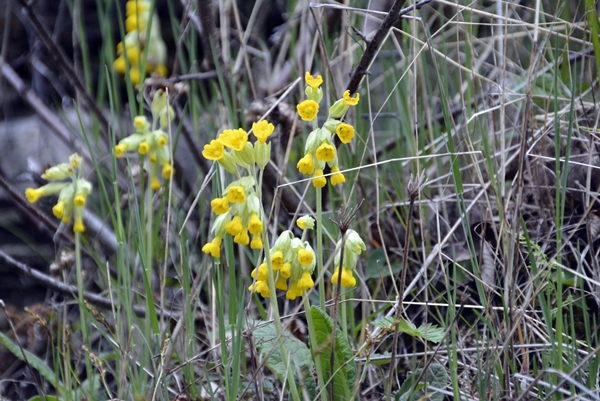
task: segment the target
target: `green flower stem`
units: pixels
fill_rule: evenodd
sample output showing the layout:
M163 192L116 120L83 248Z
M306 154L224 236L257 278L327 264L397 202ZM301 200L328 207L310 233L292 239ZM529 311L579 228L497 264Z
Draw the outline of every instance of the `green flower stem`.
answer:
M319 279L319 288L320 306L323 311L325 311L325 289L323 271L323 248L322 207L322 188L316 188L317 217L317 265L317 276Z
M340 293L340 304L341 308L340 325L341 323L343 333L346 339L349 341L348 333L347 310L347 304L345 303L346 293L347 292L343 291L343 287L342 286L342 290Z
M78 293L78 299L80 314L80 324L82 333L83 343L90 350L90 345L88 331L88 324L86 315L87 311L84 299L84 292L81 257L81 240L79 231L74 233L75 239L76 274ZM91 380L93 372L89 355L86 355L85 360L87 377Z
M263 245L265 253L265 257L268 269L268 282L270 297L272 316L274 322L281 354L289 376L289 384L294 401L300 401L300 395L296 386L294 371L289 364L288 352L283 341L283 330L279 313L277 299L274 276L271 259L270 247L267 224L264 224L265 228L262 233L263 239ZM259 175L258 196L261 203L260 210L262 222L266 222L265 214L262 205L262 193L263 169L261 169Z
M308 328L309 334L310 343L310 347L313 353L313 357L315 364L319 385L324 388L326 381L324 377L321 362L321 358L315 357L315 353L319 348L319 344L317 341L317 336L316 331L312 317L310 306L308 299L308 294L303 290L303 299ZM328 394L322 391L321 396L323 401L328 401Z
M146 249L145 262L143 265L143 275L147 308L148 314L145 320L146 320L149 329L153 334L158 335L159 333L158 321L156 317L156 312L152 292L151 279L153 252L153 223L152 200L154 192L151 186L151 179L149 174L148 179L148 187L146 190L146 198L141 215L145 220L145 224L142 225L146 232L145 251ZM143 179L139 181L143 183Z

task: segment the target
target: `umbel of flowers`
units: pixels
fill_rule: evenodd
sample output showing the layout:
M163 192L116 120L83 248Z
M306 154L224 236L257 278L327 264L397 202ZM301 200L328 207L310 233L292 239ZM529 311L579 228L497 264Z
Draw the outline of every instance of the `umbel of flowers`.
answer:
M316 263L316 259L314 251L308 242L295 237L291 231L285 230L278 238L270 251L272 269L278 274L275 284L275 288L286 292L286 299L293 300L302 295L303 291L306 291L315 286L312 275ZM250 285L249 290L258 293L265 298L270 297L270 290L267 282L268 274L268 265L265 261L252 271L251 276L255 281ZM311 218L306 216L297 222L298 226L303 229L313 228L315 221Z
M64 223L69 224L71 220L71 215L74 215L73 232L85 232L85 227L83 220L83 215L86 199L92 189L92 184L82 177L81 165L82 161L81 157L75 153L69 157L69 163L64 163L48 168L42 176L42 178L51 182L39 188L27 188L25 192L26 197L30 203L36 203L41 197L54 195L58 194L58 201L52 209L54 215Z
M152 4L152 0L131 0L126 3L126 16L125 25L126 33L122 42L117 43L117 56L113 65L116 71L125 76L127 69L127 63L129 66L129 75L131 82L135 85L139 84L141 77L141 72L144 54L147 51L145 70L148 74L155 72L159 75L166 76L167 72L166 64L167 49L161 35L159 19L155 13L151 13Z
M323 174L326 163L331 169L332 174L330 181L334 186L345 182L345 177L340 171L336 149L333 137L336 134L343 144L349 144L354 137L355 131L353 126L340 120L351 106L357 105L359 100L359 94L352 98L347 90L341 99L337 100L330 108L328 118L323 126L319 127L313 122L314 129L307 138L304 150L304 155L297 164L297 168L301 173L314 176L312 182L315 187L320 188L324 187L327 181ZM308 99L297 105L297 110L301 118L305 121L314 121L317 117L320 102L323 96L320 86L323 81L321 75L314 77L306 71L305 78L307 84L305 92Z
M342 271L341 278L341 285L345 287L356 287L356 280L353 274L357 264L358 258L362 251L366 250L366 246L364 242L356 231L349 229L346 233ZM336 246L337 251L334 262L335 270L331 280L333 284L338 284L339 276L339 268L341 256L341 244L342 240L340 239Z
M253 124L252 131L257 140L253 145L248 139L248 133L241 128L237 129L226 129L216 139L205 145L202 153L205 158L216 162L227 171L238 178L230 183L223 191L223 197L212 199L211 206L213 211L217 216L213 224L212 231L214 235L213 239L204 245L202 251L216 258L220 258L222 241L226 234L232 235L235 243L246 246L250 245L251 249L263 249L262 234L264 227L262 219L262 207L260 199L260 192L256 178L256 165L262 171L270 160L271 144L266 142L274 130L274 125L265 120Z
M174 172L170 157L170 150L168 146L168 136L165 130L168 126L169 118L174 115L174 111L172 107L168 105L167 95L163 90L159 90L155 93L151 107L153 118L153 122L152 127L145 116L136 116L134 119L134 125L135 133L123 139L116 145L114 150L117 158L122 157L126 152L137 151L139 155L143 158L147 156L149 163L148 167L150 180L150 187L154 190L161 188L161 183L159 179L159 170L161 170L162 178L166 180L170 179ZM155 127L159 122L159 128Z

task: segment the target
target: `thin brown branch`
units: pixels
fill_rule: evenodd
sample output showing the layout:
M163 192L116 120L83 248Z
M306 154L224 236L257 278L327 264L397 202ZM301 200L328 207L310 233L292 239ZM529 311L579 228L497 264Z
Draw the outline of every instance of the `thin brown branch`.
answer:
M63 283L39 271L32 268L29 265L19 262L0 250L0 269L12 272L29 279L49 289L74 298L78 298L78 290L76 286ZM104 309L111 310L113 306L112 300L90 292L84 294L84 299L91 304ZM157 314L166 318L176 320L182 317L180 313L156 309ZM146 309L139 306L133 306L132 310L138 317L146 317Z

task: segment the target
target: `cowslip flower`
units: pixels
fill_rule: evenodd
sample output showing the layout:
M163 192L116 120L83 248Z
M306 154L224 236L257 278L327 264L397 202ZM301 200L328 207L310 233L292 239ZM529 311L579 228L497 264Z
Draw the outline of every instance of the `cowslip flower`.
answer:
M159 176L166 180L170 180L175 171L171 162L170 150L168 144L168 137L165 131L163 131L163 122L160 122L161 129L152 129L149 120L144 116L135 116L133 123L135 133L119 141L114 150L115 156L118 158L122 157L126 152L137 151L140 156L147 157L148 162L147 169L149 176L150 188L157 191L161 186ZM168 103L165 92L160 90L155 93L151 106L153 117L153 126L156 126L164 113L169 116L171 107Z
M202 153L203 157L209 160L217 161L223 158L224 154L224 146L222 142L217 140L211 140L210 144L205 144Z
M356 92L356 96L354 98L350 96L350 92L351 91L347 90L343 93L343 103L349 106L356 106L358 103L360 98L360 94Z
M296 223L297 225L301 230L314 229L315 219L310 216L306 215L302 217L297 219Z
M334 144L334 138L336 134L342 143L349 144L356 134L353 126L340 121L349 108L358 104L360 97L358 93L352 98L349 91L345 91L342 98L336 101L329 109L329 116L322 127L313 126L313 130L307 137L304 149L304 156L297 162L297 168L301 174L312 175L312 183L315 188L322 188L327 185L327 180L324 176L323 170L329 165L332 172L330 181L333 186L344 184L346 180L340 170L337 150ZM308 98L297 106L300 115L304 121L314 121L318 112L318 103L314 99L320 100L319 95L322 91L319 87L323 81L321 76L314 77L307 71L304 77L307 85L305 92Z
M297 105L297 109L298 113L302 119L302 120L307 121L311 121L315 119L318 113L319 109L319 104L313 100L306 100Z
M234 129L225 130L217 139L227 147L237 151L243 151L246 146L248 139L248 135L246 131L240 128L233 130Z
M315 188L323 188L327 183L327 181L323 174L323 170L321 169L317 169L314 174L312 179L312 183Z
M334 159L336 153L335 151L335 147L328 143L324 142L317 149L315 153L316 157L319 161L328 162Z
M366 249L366 245L359 235L355 230L349 229L346 234L346 238L344 250L344 254L342 270L341 285L345 287L352 287L356 286L356 280L353 274L357 264L359 255ZM337 244L336 249L338 249L334 259L335 270L332 276L331 280L333 284L337 284L340 279L339 274L339 269L341 258L341 254L340 250L341 246L341 238Z
M152 13L151 6L151 0L131 0L126 3L126 16L125 25L126 33L122 42L117 43L117 57L112 66L121 76L126 74L129 67L129 78L134 86L139 84L142 76L142 65L145 64L145 73L155 73L161 76L166 76L168 71L166 67L167 49L161 35L158 16ZM147 37L150 20L151 24L149 28L149 37ZM143 59L145 53L147 57Z
M52 209L54 216L62 220L63 223L69 224L72 214L74 218L73 231L77 233L84 232L85 228L83 217L84 208L87 202L87 197L91 192L93 185L82 177L81 167L82 159L78 154L74 154L69 157L69 163L63 163L49 168L41 177L49 181L65 180L66 179L71 181L55 182L51 182L39 188L27 188L25 192L25 196L30 203L35 203L42 197L59 194L59 199Z
M336 129L336 133L338 137L342 143L346 144L350 143L352 139L353 139L355 134L355 130L353 126L349 124L345 123L340 123L337 127Z
M352 270L345 268L342 269L342 274L341 285L345 287L355 287L356 285L356 279L354 278ZM333 275L330 281L334 284L338 284L339 278L339 266L337 266Z
M344 176L340 171L339 167L337 165L333 167L332 166L331 172L333 173L330 179L332 185L334 186L345 183L347 181L346 180Z
M307 85L313 89L317 89L323 83L323 79L321 75L316 75L318 76L314 77L307 71L305 74L305 80Z
M311 153L307 153L297 164L297 168L301 173L311 175L314 171L315 167L312 154Z
M211 207L217 217L213 223L213 231L219 232L221 228L223 236L227 234L231 235L236 244L247 246L255 250L259 250L263 248L262 234L264 229L262 206L258 193L256 175L256 164L262 170L270 160L271 144L267 142L274 131L274 125L265 120L253 123L253 133L257 139L254 144L248 141L248 133L243 129L224 129L217 138L204 146L203 156L207 159L217 161L222 168L235 175L238 179L230 183L223 191L222 197L211 200ZM209 244L207 252L213 248ZM261 289L262 285L258 285L255 289Z
M271 266L273 270L273 274L277 274L275 285L276 289L286 291L286 299L295 299L314 286L314 282L312 278L312 273L316 264L314 251L307 242L294 237L292 231L286 230L280 235L271 249ZM268 276L268 265L264 261L251 275L257 282L249 287L249 291L260 293L260 286L255 285L264 278L266 280Z
M265 143L269 136L271 136L274 130L274 125L265 120L261 120L261 121L253 123L252 127L252 131L254 135L261 144Z

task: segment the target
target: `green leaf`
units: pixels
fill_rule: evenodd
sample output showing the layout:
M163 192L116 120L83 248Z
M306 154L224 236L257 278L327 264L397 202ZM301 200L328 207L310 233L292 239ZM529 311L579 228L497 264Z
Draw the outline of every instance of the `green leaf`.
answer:
M434 363L429 366L429 367L426 373L419 383L415 385L416 381L422 373L423 369L416 369L405 381L395 395L395 401L415 401L425 399L435 401L443 401L444 397L442 393L433 390L429 390L429 386L430 386L442 389L448 384L448 375L444 366Z
M347 340L340 329L336 327L335 355L334 360L334 400L345 401L351 401L356 382L357 370L353 352ZM330 368L331 346L331 341L333 330L333 321L326 313L316 306L311 306L311 313L315 329L319 349L314 351L319 352L315 357L320 359L321 364L324 376L328 383L331 376Z
M422 325L418 328L418 331L422 337L431 342L438 343L444 338L444 334L445 330L444 329L430 323Z
M390 276L390 269L388 268L383 248L379 248L372 251L366 261L364 279L378 279L388 277ZM397 274L401 272L402 266L401 264L392 264L391 266L392 274Z
M403 319L401 319L398 324L398 330L402 332L406 333L415 337L421 337L421 335L414 324L413 323Z
M291 371L294 371L295 379L301 392L304 388L312 400L316 395L316 384L312 372L314 364L311 353L307 346L288 332L284 332L282 335L283 342L289 355ZM280 381L289 380L286 367L281 353L276 330L274 324L270 323L259 327L253 333L256 340L258 351L267 358L266 365L272 372L276 374Z
M4 334L0 332L0 343L5 347L16 357L22 361L27 363L37 370L44 379L51 383L54 388L56 388L59 393L64 395L67 393L66 389L57 378L52 369L50 369L46 363L41 359L27 350L22 349ZM24 351L25 355L22 355Z
M382 328L391 326L394 322L394 319L391 317L382 317L384 318L377 319L372 322L373 325L377 327L381 327Z

